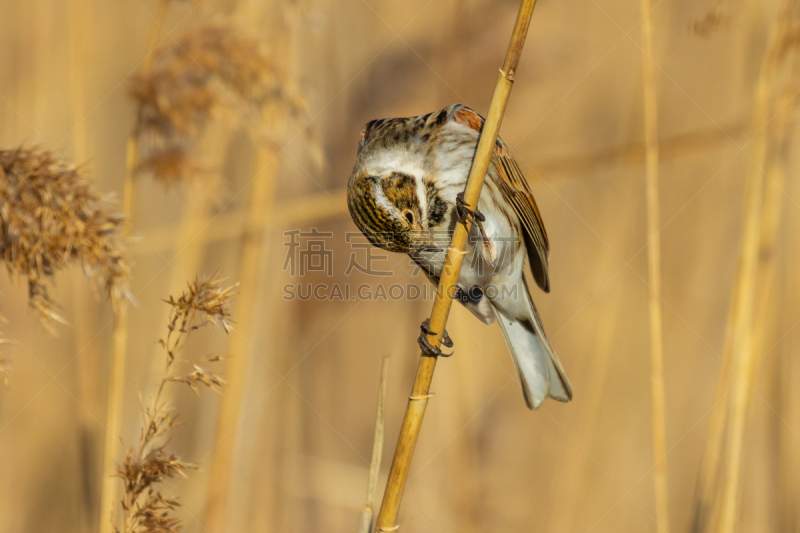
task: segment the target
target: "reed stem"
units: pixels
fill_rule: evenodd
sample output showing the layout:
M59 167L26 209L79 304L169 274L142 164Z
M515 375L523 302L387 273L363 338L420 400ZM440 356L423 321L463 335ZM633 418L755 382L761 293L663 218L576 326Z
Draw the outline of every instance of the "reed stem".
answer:
M397 531L396 521L404 489L430 394L430 386L437 358L421 354L415 380L405 414L377 523L377 532ZM497 82L467 182L464 197L467 205L477 206L499 130L506 107L529 26L536 0L522 0L504 63ZM463 252L471 227L470 222L457 224L447 253L430 319L430 329L436 333L428 335L428 340L434 347L439 347L451 307L464 256Z
M79 472L81 499L81 518L87 530L96 530L97 508L97 468L94 459L97 453L96 424L89 413L96 413L102 404L98 386L100 382L98 368L99 356L97 344L92 342L97 328L94 292L84 283L85 274L77 268L72 273L73 311L76 332L75 341L75 353L79 354L76 361L78 397L83 409L79 410L78 444L80 452ZM85 100L87 81L87 40L91 32L90 12L87 0L69 0L69 47L70 69L69 86L70 108L74 130L72 134L73 158L79 165L89 159L89 140Z
M237 321L237 329L231 337L230 350L231 357L228 361L225 377L229 385L221 399L215 438L216 447L211 466L206 497L204 526L209 533L220 533L225 530L228 496L236 442L236 433L246 381L251 351L250 345L255 330L253 316L255 310L258 280L263 252L264 228L271 214L278 166L274 151L262 147L258 152L254 167L257 171L263 169L260 175L255 178L249 203L239 262L239 283L244 289L237 298L234 316Z
M121 426L127 337L127 303L122 303L115 318L113 337L113 352L109 377L108 402L105 430L104 457L100 517L100 533L109 533L113 531L114 522L112 517L117 497L118 480L115 476ZM134 134L128 137L126 164L127 169L124 182L123 203L123 213L128 224L130 224L135 201L134 196L135 189L134 172L138 155L138 136ZM129 233L126 226L124 233Z
M109 377L108 402L105 431L104 458L100 516L100 533L111 533L114 528L113 511L117 496L116 462L121 425L128 323L127 303L122 303L115 318L113 338L113 352ZM123 187L123 213L128 224L124 231L128 235L135 203L135 173L139 158L139 116L127 141L126 164L126 172ZM170 0L160 0L157 13L152 26L145 57L141 69L145 74L151 70L153 65L155 49L158 43L158 36L169 6Z
M661 300L661 259L658 169L659 165L659 153L657 119L656 68L653 59L653 46L651 8L650 0L641 0L643 49L643 80L646 159L646 180L648 253L649 312L650 324L651 370L653 418L653 450L655 463L654 470L657 527L665 533L669 531L666 430L665 395L663 360L663 326Z
M726 459L727 471L720 497L720 515L718 532L723 533L733 533L736 519L745 423L750 396L752 362L754 358L754 313L759 265L759 253L764 212L764 170L767 153L769 113L772 93L772 84L779 62L787 25L783 20L787 10L781 9L771 32L770 40L761 68L756 88L753 124L755 135L746 186L746 200L744 228L742 238L739 276L736 283L737 301L735 328L733 335L733 364L737 379L729 400L730 420L727 439Z
M387 382L389 357L384 357L382 363L380 386L378 400L372 452L369 473L369 477L367 495L365 506L362 515L362 519L359 533L371 533L373 524L374 512L373 508L381 461L383 448L385 429L385 398Z

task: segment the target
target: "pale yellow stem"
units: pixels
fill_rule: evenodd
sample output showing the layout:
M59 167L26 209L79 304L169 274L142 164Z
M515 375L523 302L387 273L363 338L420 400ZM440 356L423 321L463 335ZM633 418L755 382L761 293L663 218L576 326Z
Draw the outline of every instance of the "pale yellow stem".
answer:
M230 348L231 357L228 361L225 377L228 384L221 399L215 438L216 447L211 465L206 498L204 526L209 533L223 533L225 525L231 473L236 442L236 427L239 422L242 400L245 388L254 329L254 313L263 246L265 225L271 213L278 165L273 150L260 148L256 159L255 170L262 172L255 178L250 198L240 255L238 280L243 290L237 296L234 315L237 327L231 337Z
M769 45L763 61L756 88L753 124L755 135L747 178L745 216L741 247L740 270L735 289L737 293L736 325L733 340L733 362L736 380L729 400L730 418L726 455L727 471L721 494L719 528L719 533L733 533L736 520L745 424L750 395L752 362L754 358L754 342L753 333L759 263L759 253L763 214L764 182L764 171L767 153L769 114L773 81L780 57L780 50L785 37L786 24L781 21L787 12L782 9L772 31Z
M427 405L430 386L437 359L423 354L420 359L414 384L402 425L377 524L377 532L395 531L398 527L396 521L405 485ZM506 107L536 0L522 0L503 67L500 72L488 113L478 144L464 194L465 202L471 206L477 206L500 126ZM468 222L456 226L446 257L429 325L434 334L428 335L428 341L435 347L439 347L451 307L464 256L463 252L471 226Z
M96 493L96 470L93 459L98 448L95 439L97 426L92 417L102 405L98 386L100 382L98 370L99 354L97 344L93 342L97 327L95 311L96 299L80 268L73 271L73 312L76 334L75 346L77 373L78 398L81 404L79 435L80 462L79 466L80 492L84 497L81 501L81 519L86 530L95 530L97 515L95 499ZM85 98L87 87L87 70L86 66L87 40L91 33L90 11L86 0L69 0L69 47L70 69L69 85L70 107L74 129L72 134L73 148L73 158L80 166L89 160L89 140Z
M388 373L388 368L389 358L384 358L382 362L382 366L378 400L372 452L369 473L369 477L367 495L365 507L362 513L362 518L359 533L371 533L373 524L374 511L373 508L379 473L383 448L385 428L385 410L384 406Z
M114 527L113 510L116 504L118 480L115 476L121 426L123 400L128 320L127 303L122 302L115 318L113 350L108 391L108 403L105 430L104 460L100 516L100 533L111 533ZM139 159L138 123L136 123L128 139L126 161L126 172L123 187L123 213L127 222L124 231L128 235L135 204L135 174ZM165 19L170 0L160 0L157 13L153 23L147 49L147 54L142 66L142 72L147 73L152 67L160 29Z
M665 394L663 360L663 331L661 297L660 217L659 212L658 174L659 160L657 117L656 67L653 60L653 47L651 7L650 0L641 0L643 51L644 105L646 157L646 177L648 256L649 310L650 326L652 399L653 413L653 429L654 475L657 525L660 531L669 532L667 465Z
M102 491L101 496L100 533L112 533L114 524L113 513L116 503L119 481L116 477L116 466L121 430L121 426L127 340L127 327L128 303L122 302L115 318L113 337L113 353L109 378L107 416L106 416ZM132 134L128 139L127 152L127 170L124 182L123 203L123 213L130 225L135 202L134 194L135 190L134 171L138 155L138 137ZM124 233L129 233L126 226Z

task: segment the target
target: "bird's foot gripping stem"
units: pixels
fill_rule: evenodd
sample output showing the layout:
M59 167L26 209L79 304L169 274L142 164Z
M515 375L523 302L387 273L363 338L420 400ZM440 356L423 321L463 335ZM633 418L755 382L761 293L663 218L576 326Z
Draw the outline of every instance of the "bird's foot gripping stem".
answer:
M473 210L469 208L469 204L466 203L463 192L459 192L456 197L456 213L458 218L461 223L465 224L469 222L482 228L481 223L485 221L485 217L477 208Z
M428 341L427 336L430 335L435 335L436 333L430 329L430 319L426 319L420 326L421 332L418 341L420 347L422 351L426 356L435 357L447 357L451 356L453 352L449 353L444 353L441 349L434 346ZM453 348L453 343L445 329L441 342L442 346L449 348Z

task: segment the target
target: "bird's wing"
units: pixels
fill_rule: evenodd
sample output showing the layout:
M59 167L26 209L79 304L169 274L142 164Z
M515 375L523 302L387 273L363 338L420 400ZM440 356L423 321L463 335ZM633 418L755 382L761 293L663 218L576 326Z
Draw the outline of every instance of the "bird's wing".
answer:
M550 288L548 259L549 249L549 240L537 205L532 192L519 167L503 141L498 137L492 156L492 162L499 179L498 187L504 198L512 207L522 223L523 235L532 272L539 288L548 293ZM452 111L453 118L458 123L480 132L484 122L483 118L470 108L457 104Z

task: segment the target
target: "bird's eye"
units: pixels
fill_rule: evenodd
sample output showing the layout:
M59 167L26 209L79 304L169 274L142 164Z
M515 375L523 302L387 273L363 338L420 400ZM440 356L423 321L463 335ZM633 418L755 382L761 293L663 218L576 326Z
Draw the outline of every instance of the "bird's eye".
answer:
M414 217L411 211L407 210L406 210L402 213L409 224L413 224L414 222Z

